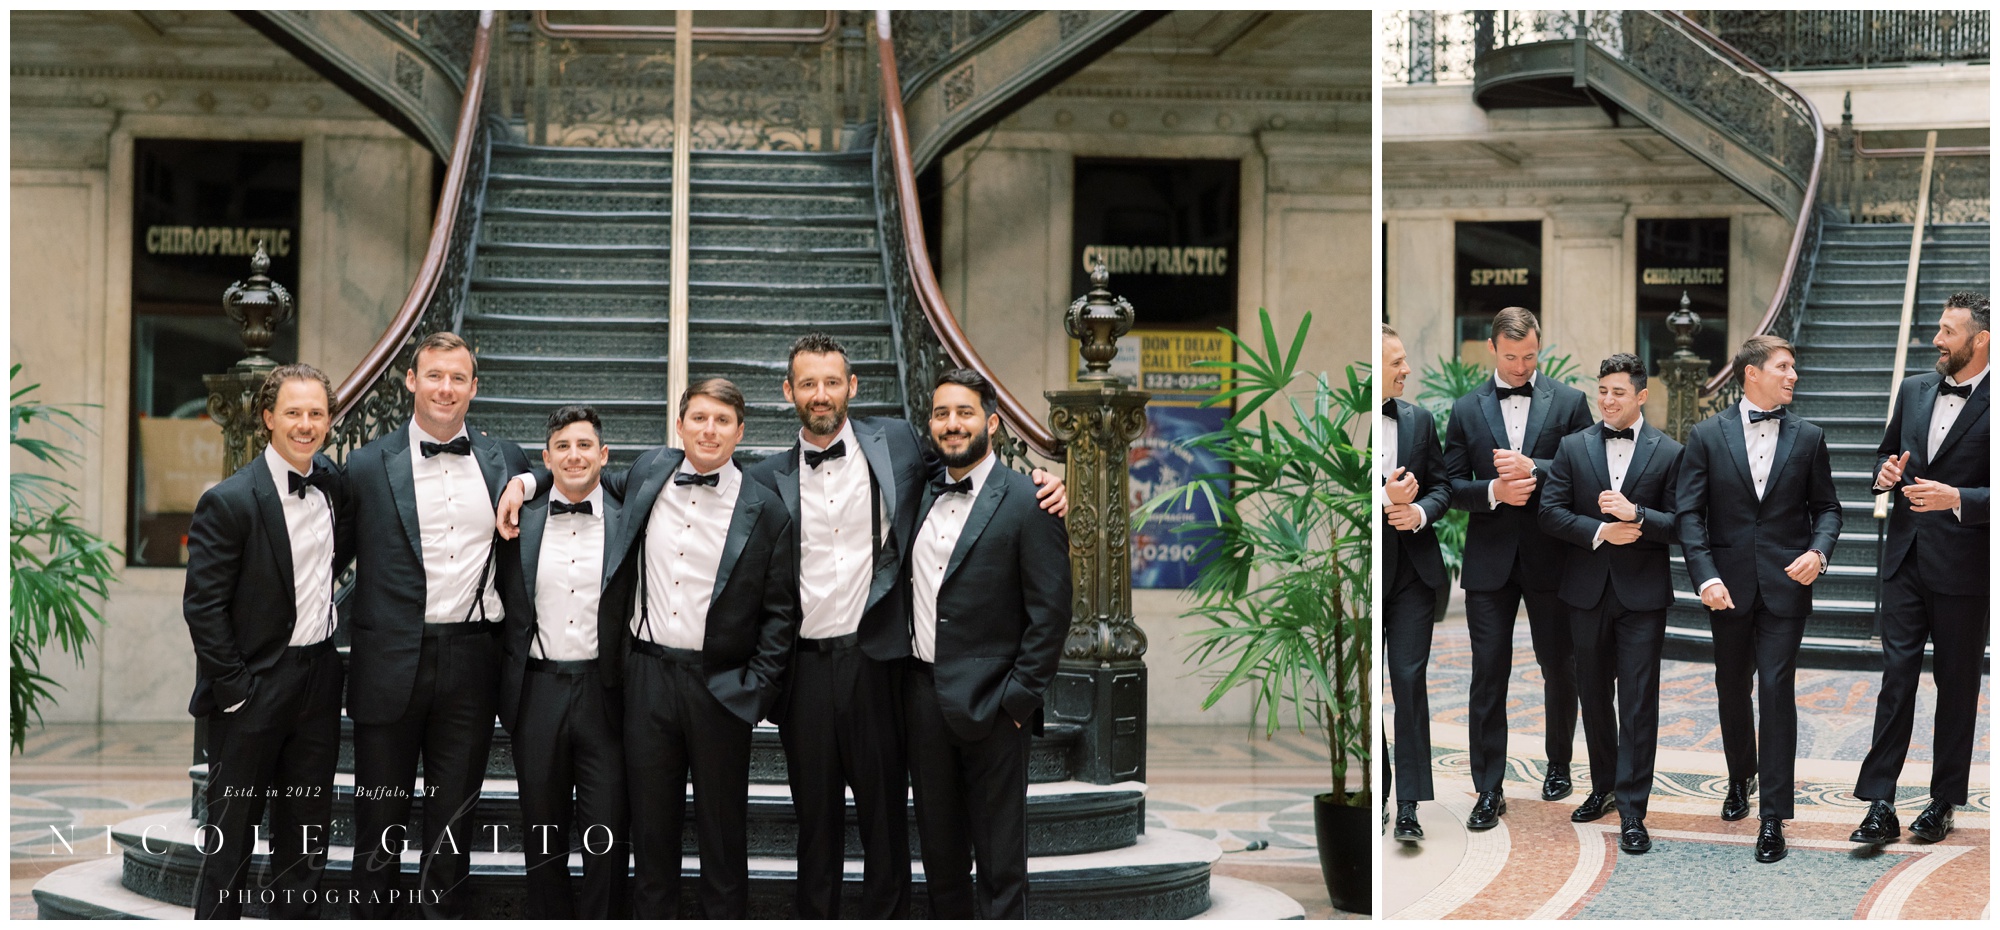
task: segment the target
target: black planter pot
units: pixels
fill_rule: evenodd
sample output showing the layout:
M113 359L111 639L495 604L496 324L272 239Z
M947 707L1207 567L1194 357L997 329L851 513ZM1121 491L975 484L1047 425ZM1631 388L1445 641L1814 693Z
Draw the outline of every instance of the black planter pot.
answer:
M1319 856L1324 879L1331 901L1337 909L1351 913L1372 914L1371 861L1375 837L1371 820L1371 805L1349 806L1340 804L1332 792L1314 797L1314 808Z

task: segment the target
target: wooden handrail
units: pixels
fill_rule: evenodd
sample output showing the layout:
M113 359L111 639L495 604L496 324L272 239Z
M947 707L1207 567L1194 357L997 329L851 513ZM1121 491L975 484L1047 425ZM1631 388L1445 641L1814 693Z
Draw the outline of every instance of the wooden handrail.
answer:
M1676 11L1664 11L1659 15L1683 26L1705 40L1714 50L1737 63L1741 67L1758 75L1800 102L1808 113L1814 139L1812 165L1780 280L1766 311L1753 332L1761 334L1768 332L1783 309L1790 292L1816 202L1823 169L1825 150L1825 128L1818 109L1811 99L1777 78L1742 52L1717 37L1691 19ZM1726 369L1708 380L1699 393L1704 397L1713 395L1737 375Z
M826 10L824 23L818 27L690 27L690 34L695 41L707 41L818 43L833 37L838 30L838 11ZM626 26L559 24L549 21L547 9L533 12L532 20L536 30L549 37L606 40L662 40L675 38L676 26Z
M1042 422L1030 413L989 368L966 337L944 297L933 273L923 230L901 90L895 63L889 10L877 10L876 18L882 92L882 117L893 162L903 239L915 296L932 329L954 364L977 372L993 384L998 394L1002 420L1033 452L1060 461L1063 455L1060 443Z
M396 316L357 366L343 380L336 391L335 422L346 415L385 374L406 341L415 332L446 265L478 125L491 43L493 11L481 11L455 131L455 139L426 252L418 275Z
M1937 131L1928 131L1920 181L1917 207L1910 243L1894 361L1888 394L1888 408L1884 418L1893 419L1899 391L1905 373L1917 291L1923 236L1928 220L1930 190L1936 147ZM1876 495L1873 516L1878 519L1886 519L1889 508L1889 491Z

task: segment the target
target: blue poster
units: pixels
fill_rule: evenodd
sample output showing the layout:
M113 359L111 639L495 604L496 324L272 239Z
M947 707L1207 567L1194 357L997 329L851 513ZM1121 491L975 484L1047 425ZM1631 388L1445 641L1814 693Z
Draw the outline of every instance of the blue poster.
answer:
M1226 465L1212 453L1189 446L1192 439L1220 429L1232 411L1229 403L1205 408L1199 404L1219 391L1218 371L1196 363L1230 359L1230 341L1220 332L1134 331L1140 349L1135 372L1141 387L1152 395L1147 408L1147 429L1130 450L1131 507L1136 508L1159 494L1185 485L1199 475L1228 472ZM1204 561L1197 558L1212 530L1177 532L1180 528L1213 523L1213 507L1199 497L1193 504L1162 508L1135 529L1131 542L1132 583L1135 588L1181 589L1191 586Z

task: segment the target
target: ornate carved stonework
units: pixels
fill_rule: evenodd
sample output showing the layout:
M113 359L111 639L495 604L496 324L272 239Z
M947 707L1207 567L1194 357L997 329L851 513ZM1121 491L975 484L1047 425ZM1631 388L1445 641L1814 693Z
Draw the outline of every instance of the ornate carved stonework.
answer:
M1051 405L1050 429L1067 448L1070 509L1068 519L1073 590L1072 627L1064 648L1064 658L1111 660L1138 659L1146 652L1146 635L1134 624L1131 603L1127 453L1130 445L1145 429L1145 404L1151 395L1112 385L1100 389L1047 392Z

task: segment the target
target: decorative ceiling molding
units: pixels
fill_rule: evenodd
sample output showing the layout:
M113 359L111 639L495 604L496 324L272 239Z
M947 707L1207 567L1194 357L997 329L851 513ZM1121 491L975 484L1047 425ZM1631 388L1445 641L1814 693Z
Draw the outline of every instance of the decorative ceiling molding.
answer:
M1070 82L1053 89L1047 96L1061 98L1146 99L1175 100L1217 100L1322 103L1370 103L1371 94L1368 88L1280 88L1209 86L1097 86L1086 83Z
M15 79L32 78L114 80L183 81L309 84L326 83L316 74L306 69L256 69L200 68L172 66L135 67L113 66L13 64L10 68L10 76Z

